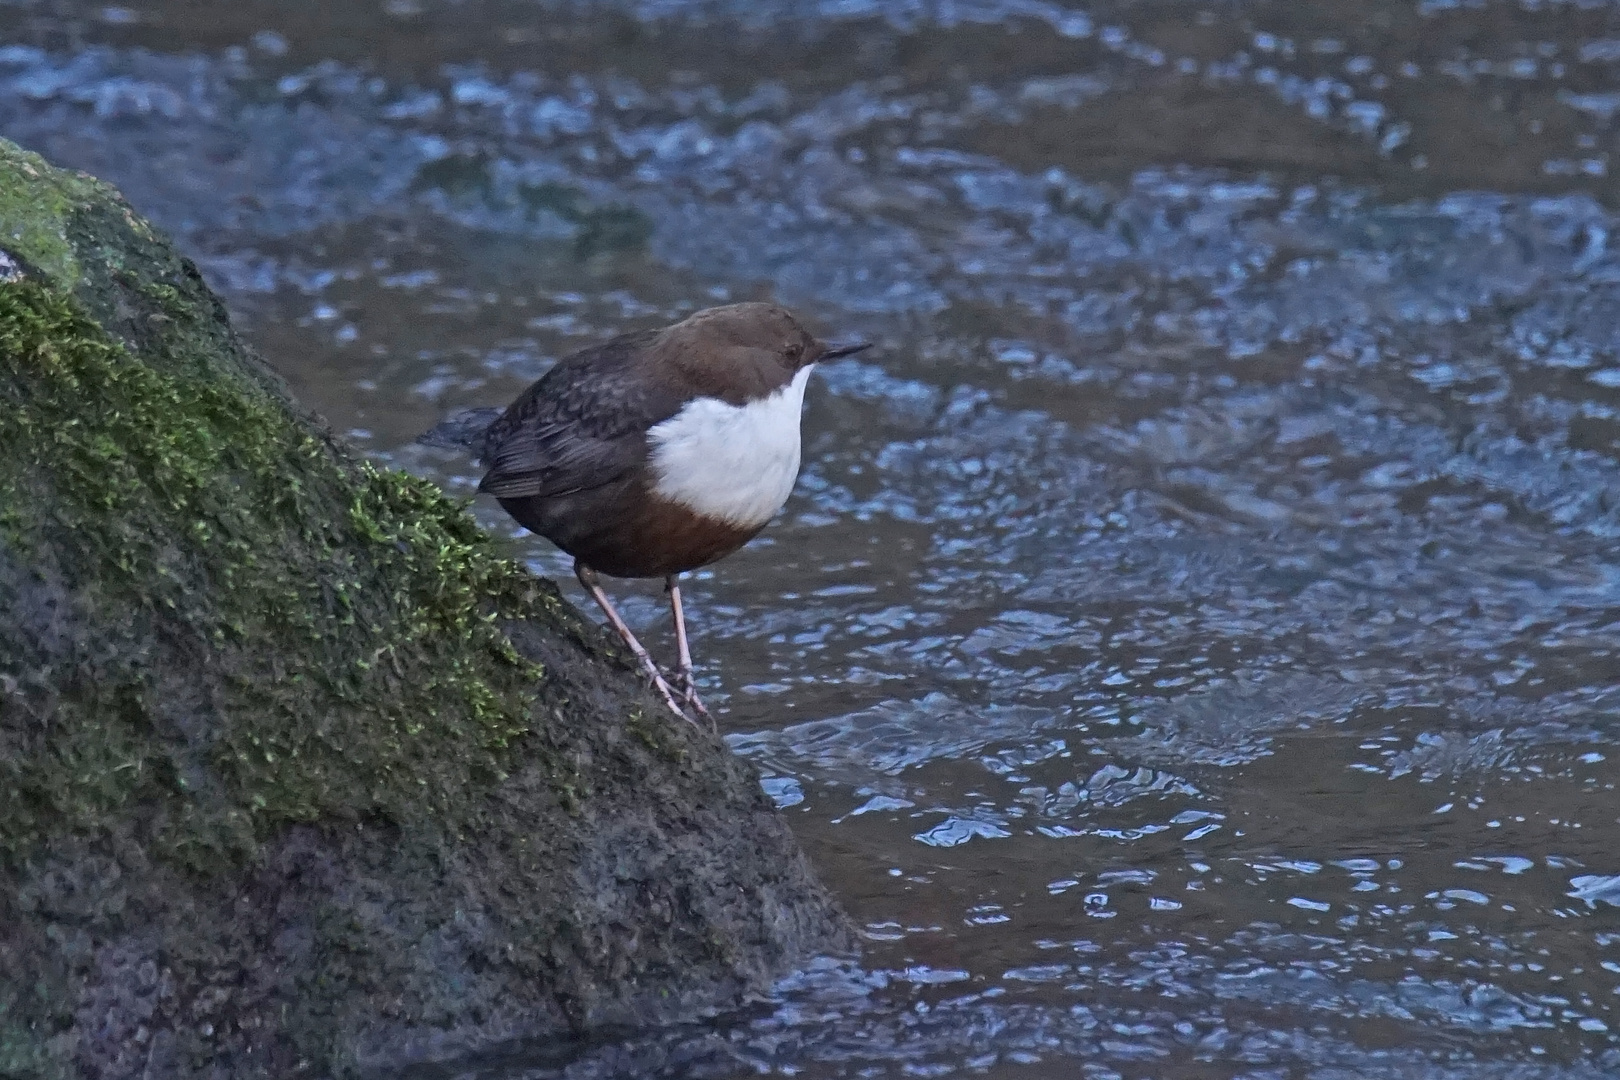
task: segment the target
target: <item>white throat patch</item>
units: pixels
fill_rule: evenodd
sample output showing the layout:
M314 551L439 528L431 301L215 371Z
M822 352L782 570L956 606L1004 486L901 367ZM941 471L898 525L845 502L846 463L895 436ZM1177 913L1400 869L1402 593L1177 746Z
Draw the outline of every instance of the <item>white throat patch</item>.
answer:
M756 528L768 522L785 503L795 483L800 463L800 419L807 380L813 364L799 370L788 385L769 396L737 407L715 398L701 397L690 401L674 416L648 430L656 493L701 515L744 528Z

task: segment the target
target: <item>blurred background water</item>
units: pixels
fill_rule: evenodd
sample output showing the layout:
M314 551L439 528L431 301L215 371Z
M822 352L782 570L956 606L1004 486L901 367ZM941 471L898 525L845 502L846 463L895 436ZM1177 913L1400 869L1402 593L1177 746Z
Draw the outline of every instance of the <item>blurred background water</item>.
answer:
M112 181L184 245L294 391L369 453L471 495L477 472L410 439L456 405L504 403L566 350L728 300L774 296L829 333L870 335L882 349L818 373L809 396L805 473L783 517L748 549L689 582L705 695L869 940L862 962L825 960L752 1010L687 1028L511 1051L421 1075L496 1078L759 1075L1519 1080L1620 1075L1620 656L1620 254L1615 245L1620 7L1595 0L1118 0L1085 6L1052 0L153 0L114 7L68 0L0 0L0 135ZM568 578L560 555L481 501L475 511L539 571ZM659 593L623 586L630 620L667 652Z

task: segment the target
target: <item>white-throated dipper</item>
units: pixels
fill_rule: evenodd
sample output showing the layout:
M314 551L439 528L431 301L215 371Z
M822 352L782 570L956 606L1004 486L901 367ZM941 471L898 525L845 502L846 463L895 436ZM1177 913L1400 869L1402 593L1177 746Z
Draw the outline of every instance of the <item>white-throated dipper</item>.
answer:
M567 355L505 409L464 410L422 437L423 442L469 448L488 469L478 489L494 496L513 518L573 556L575 573L673 712L695 724L693 713L709 716L697 694L677 577L732 553L756 535L785 504L799 472L801 404L809 375L816 362L851 355L869 347L867 342L831 344L813 337L789 311L775 304L750 302L705 309L667 328L626 334ZM679 659L673 688L601 589L599 576L666 579Z

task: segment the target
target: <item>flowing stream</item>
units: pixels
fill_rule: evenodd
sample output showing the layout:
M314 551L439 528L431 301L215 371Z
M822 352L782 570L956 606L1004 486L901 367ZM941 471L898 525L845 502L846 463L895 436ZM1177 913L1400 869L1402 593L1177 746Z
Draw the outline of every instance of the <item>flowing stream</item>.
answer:
M1591 0L1386 0L1060 3L1055 0L335 0L0 1L0 135L111 180L184 245L294 391L370 454L472 494L473 467L410 441L454 406L504 403L566 350L727 300L774 296L830 334L866 334L881 346L811 380L803 477L783 516L754 545L688 582L704 693L869 941L861 962L825 960L752 1009L685 1028L508 1052L415 1076L518 1079L940 1076L1363 1080L1572 1080L1620 1074L1620 248L1617 230L1620 7ZM475 511L539 571L569 580L561 555L481 501ZM626 616L667 652L661 593L621 582Z

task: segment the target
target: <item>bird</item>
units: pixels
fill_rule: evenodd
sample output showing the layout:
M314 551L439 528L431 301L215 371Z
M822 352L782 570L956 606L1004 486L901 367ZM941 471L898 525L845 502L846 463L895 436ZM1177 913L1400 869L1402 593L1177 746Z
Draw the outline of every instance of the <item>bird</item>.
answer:
M706 308L664 328L628 332L564 356L506 407L463 409L417 440L469 450L486 470L477 490L494 497L511 518L572 556L574 573L673 714L695 725L716 724L697 692L678 578L735 552L760 532L787 502L802 462L800 424L807 381L816 364L855 355L871 347L870 341L827 342L816 337L787 309L771 302L746 302ZM673 686L629 628L602 587L601 577L663 579L672 616L678 657Z

